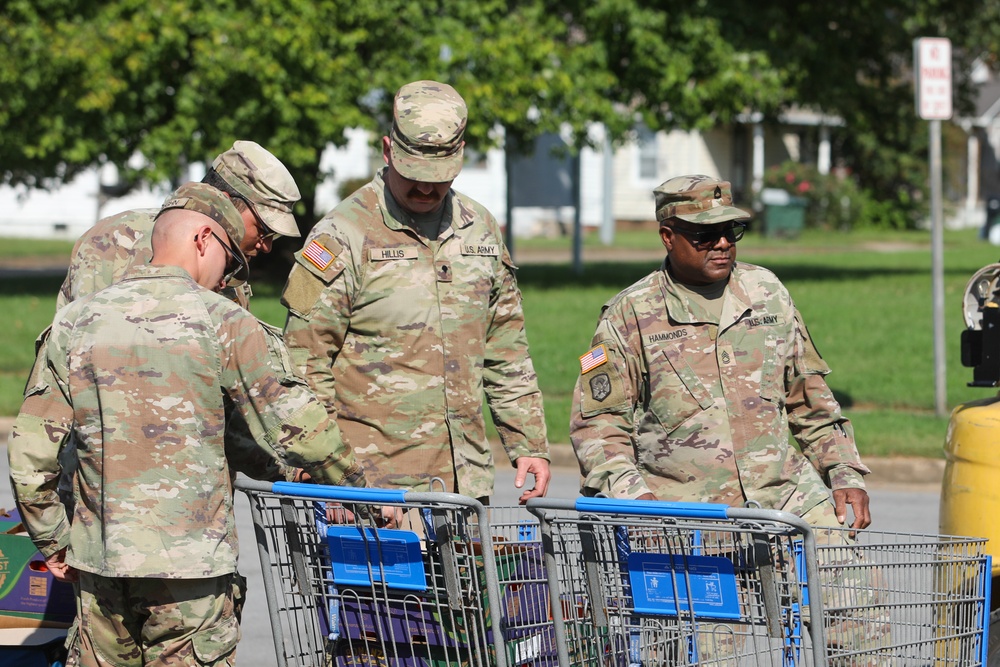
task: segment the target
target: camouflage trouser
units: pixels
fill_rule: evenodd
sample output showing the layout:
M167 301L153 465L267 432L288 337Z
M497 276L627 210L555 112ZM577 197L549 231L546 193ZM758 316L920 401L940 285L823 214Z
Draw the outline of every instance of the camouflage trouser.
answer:
M199 579L111 578L80 571L77 601L77 617L67 639L68 656L67 667L123 667L196 665L233 667L240 634L239 624L246 580L237 573L213 578Z

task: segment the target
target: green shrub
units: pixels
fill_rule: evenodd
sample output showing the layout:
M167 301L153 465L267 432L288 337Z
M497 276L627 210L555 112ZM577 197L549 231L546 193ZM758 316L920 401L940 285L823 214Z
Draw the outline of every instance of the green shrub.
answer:
M790 161L769 169L765 172L764 187L784 190L793 196L803 198L806 202L806 226L811 228L845 230L860 229L875 229L892 230L915 229L921 212L921 206L902 188L890 197L880 197L871 190L861 188L854 177L847 170L839 169L827 174L820 174L816 166Z

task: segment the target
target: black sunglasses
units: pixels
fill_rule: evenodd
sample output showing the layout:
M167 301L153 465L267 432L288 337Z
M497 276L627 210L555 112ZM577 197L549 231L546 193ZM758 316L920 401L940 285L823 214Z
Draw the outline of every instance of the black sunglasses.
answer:
M227 284L239 273L246 270L247 266L243 259L213 231L211 231L212 236L220 243L225 250L229 258L226 265L227 272L223 277L223 282Z
M744 235L747 227L746 223L734 223L729 227L722 229L699 231L691 231L679 228L674 226L670 227L673 231L684 236L695 246L701 248L708 248L712 247L724 236L729 243L734 244L740 240Z

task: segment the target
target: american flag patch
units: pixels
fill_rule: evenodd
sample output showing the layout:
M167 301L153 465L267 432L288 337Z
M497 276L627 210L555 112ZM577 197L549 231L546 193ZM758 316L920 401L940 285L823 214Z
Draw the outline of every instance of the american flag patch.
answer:
M314 240L309 243L302 251L302 256L313 264L321 271L325 271L334 260L335 257L328 249L318 242Z
M604 345L599 345L583 355L579 357L581 368L581 373L585 373L601 365L607 361L606 351Z

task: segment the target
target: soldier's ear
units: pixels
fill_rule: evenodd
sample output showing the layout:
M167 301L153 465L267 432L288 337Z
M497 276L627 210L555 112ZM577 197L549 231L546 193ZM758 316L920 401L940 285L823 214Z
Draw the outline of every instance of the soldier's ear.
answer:
M384 161L387 165L391 163L391 139L387 136L382 136L383 158Z
M663 245L669 253L672 249L674 231L672 229L664 224L659 227L659 234Z
M198 228L194 237L194 242L199 256L204 256L210 241L211 227L207 225L205 225Z

